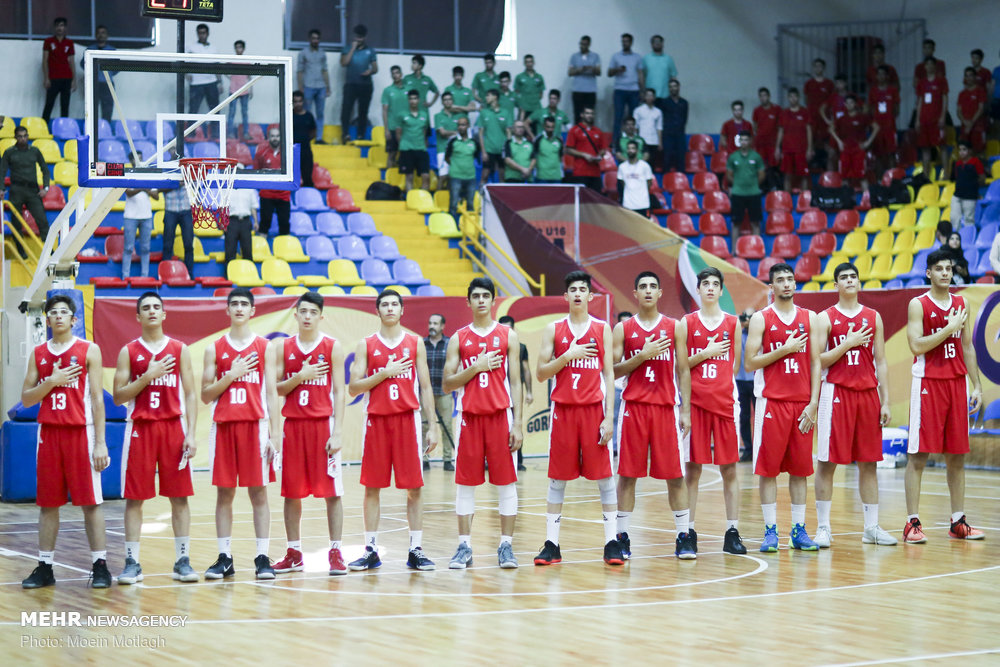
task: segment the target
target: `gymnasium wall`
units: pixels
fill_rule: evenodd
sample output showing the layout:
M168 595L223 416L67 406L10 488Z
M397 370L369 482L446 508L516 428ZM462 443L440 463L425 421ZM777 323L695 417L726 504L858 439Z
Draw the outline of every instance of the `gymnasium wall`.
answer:
M949 0L889 0L877 3L860 0L832 0L823 3L792 0L760 0L751 3L732 0L622 0L612 3L601 0L548 0L544 3L514 0L518 56L531 52L548 85L568 92L570 83L566 73L569 55L576 50L579 36L586 33L593 37L592 49L600 54L605 67L612 53L620 48L619 34L627 31L635 35L637 51L646 54L651 34L662 34L680 72L683 94L691 104L688 132L716 132L728 116L729 102L738 97L754 102L760 84L776 89L776 25L780 22L822 22L916 18L927 18L929 34L938 42L938 55L948 63L954 90L959 86L955 67L968 65L968 51L975 46L986 51L986 65L991 68L998 63L994 28L1000 21L1000 2L956 2ZM227 54L234 39L245 39L249 53L282 54L282 3L271 0L241 0L228 6L228 18L221 24L212 24L210 42ZM5 77L0 113L16 116L40 114L44 100L40 81L41 41L0 40L0 59L7 71L21 74ZM432 57L425 70L442 88L450 82L450 67L460 63L467 71L466 84L481 67L480 59ZM127 95L144 106L145 116L173 107L172 90L152 91L134 85ZM327 107L327 123L339 123L340 67L334 54L329 57L335 95ZM409 56L382 55L375 95L389 82L389 65L399 64L409 71ZM604 76L599 100L598 122L603 128L610 125L611 78ZM176 23L159 20L160 39L156 51L174 51L176 40ZM270 120L260 97L252 103L251 117L264 123ZM71 114L78 118L83 116L82 86L72 101ZM520 72L521 64L499 61L496 69ZM195 42L194 25L187 25L187 40ZM378 104L372 105L372 119L381 119ZM894 63L898 67L908 69L915 63Z

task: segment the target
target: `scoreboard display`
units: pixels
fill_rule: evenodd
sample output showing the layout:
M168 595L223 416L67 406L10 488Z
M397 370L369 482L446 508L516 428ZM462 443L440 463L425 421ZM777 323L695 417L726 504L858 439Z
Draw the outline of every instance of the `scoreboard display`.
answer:
M142 0L141 15L145 17L210 22L221 22L223 18L223 0Z

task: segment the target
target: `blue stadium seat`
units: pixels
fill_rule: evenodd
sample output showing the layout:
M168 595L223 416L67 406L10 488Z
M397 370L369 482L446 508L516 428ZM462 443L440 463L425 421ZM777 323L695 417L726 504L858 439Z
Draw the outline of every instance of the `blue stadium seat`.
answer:
M886 282L883 286L884 289L898 289L904 287L904 283L900 278L896 278Z
M364 242L360 237L353 235L347 235L337 240L337 253L340 258L348 259L354 261L360 261L369 258L369 254Z
M115 139L111 124L107 121L100 118L98 128L98 136L100 140L109 139Z
M397 245L393 238L386 236L377 236L370 239L370 251L372 256L385 261L392 261L402 258Z
M915 255L912 270L897 277L906 280L919 278L922 285L926 274L927 262L927 258L933 249L926 249L919 252Z
M310 236L306 239L305 252L311 259L326 262L338 258L337 252L331 239L325 236L319 235Z
M197 158L216 158L220 157L220 148L219 144L207 141L193 143L192 157Z
M997 223L991 223L982 227L978 234L975 246L978 250L991 249L993 241L997 234L1000 233L1000 225Z
M292 211L290 215L290 234L297 236L306 237L314 235L316 231L313 226L312 220L308 214L302 211Z
M990 184L983 199L989 201L1000 201L1000 180L997 180Z
M963 249L971 249L975 248L977 228L975 226L965 225L959 231Z
M324 197L317 189L308 187L302 187L295 193L294 202L294 208L307 211L328 211L329 207L326 203Z
M105 139L99 141L98 152L98 160L103 162L124 163L128 161L128 156L125 147L121 142L111 139Z
M145 134L142 125L139 121L128 121L127 126L128 130L134 143L138 139L145 139ZM126 139L125 126L120 119L113 125L115 137L125 141Z
M318 214L315 220L318 233L330 237L339 237L347 235L347 231L342 218L338 213L330 211L326 211Z
M140 156L141 160L143 160L154 157L156 149L154 143L147 140L142 139L138 140L135 140L133 145Z
M400 259L395 262L393 266L393 275L396 283L411 285L418 285L429 284L430 281L424 277L418 263L414 260L410 259Z
M445 296L445 293L443 289L435 285L419 285L415 293L416 296L435 296L433 297Z
M347 221L347 226L349 233L365 238L377 236L381 234L377 229L372 218L368 213L360 212L348 214Z
M989 272L994 271L989 259L990 249L982 251L975 265L970 262L970 274L974 276L982 276Z
M175 125L164 120L163 125L163 135L164 143L175 137ZM151 141L155 142L156 138L156 121L148 121L146 124L145 134Z
M382 260L373 258L369 258L362 261L360 269L360 275L368 284L377 285L388 285L394 282L392 275L387 264Z
M906 281L905 286L909 288L916 287L922 287L926 286L926 282L924 278L911 278Z
M62 140L76 139L80 134L80 129L76 119L60 117L52 119L51 124L51 132L54 138Z

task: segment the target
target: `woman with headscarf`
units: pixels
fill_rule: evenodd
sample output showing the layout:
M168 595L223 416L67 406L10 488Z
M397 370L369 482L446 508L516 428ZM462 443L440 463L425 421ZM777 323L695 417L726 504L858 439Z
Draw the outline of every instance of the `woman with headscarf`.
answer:
M969 266L962 247L962 240L959 232L953 231L949 236L946 244L943 249L948 250L952 257L953 263L953 284L966 284L972 281L969 272Z

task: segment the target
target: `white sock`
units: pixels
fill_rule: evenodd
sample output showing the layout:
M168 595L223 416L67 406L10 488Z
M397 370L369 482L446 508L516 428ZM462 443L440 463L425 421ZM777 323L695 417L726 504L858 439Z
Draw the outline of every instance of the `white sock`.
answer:
M370 548L375 551L377 551L377 535L378 535L376 531L371 532L365 531L365 546Z
M467 545L471 548L471 535L459 535L459 543Z
M561 514L554 514L546 513L546 539L556 545L559 545L559 534Z
M335 549L340 550L342 546L342 541L340 540L330 540L330 549Z
M225 554L228 557L232 557L231 545L232 539L230 535L226 537L221 537L217 538L218 548L219 553Z
M908 522L915 519L918 519L918 514L908 514L907 516Z
M189 557L190 551L190 537L186 536L182 537L175 537L174 539L175 551L175 556L178 560L183 557Z
M688 529L689 531L695 529L695 521L689 518L688 525Z
M416 549L421 547L422 543L422 530L418 531L411 530L409 533L409 547L411 550Z
M957 512L953 512L951 516L951 520L953 524L954 523L961 519L965 515L964 511L959 511Z
M806 505L804 504L799 505L795 504L791 504L791 519L793 525L801 524L804 525L805 521Z
M830 527L830 517L832 501L826 501L816 500L817 526L825 526Z
M38 560L47 564L52 565L54 564L54 550L52 551L39 551L39 555Z
M627 532L629 527L631 512L626 512L619 510L617 513L616 524L617 532L620 533Z
M679 534L686 533L692 528L692 523L688 521L690 513L689 509L678 511L674 511L673 514L676 532Z
M269 538L256 538L256 549L258 555L267 555L269 550Z
M512 544L512 536L505 535L501 535L500 545L507 544Z
M776 503L771 503L767 504L761 504L764 522L766 527L776 525Z
M738 520L728 520L727 518L727 530L730 529L738 529Z
M290 540L287 542L287 546L289 549L293 549L297 551L301 551L302 547L301 546L301 540Z
M875 527L878 523L878 503L874 504L862 504L865 530Z
M140 544L137 540L136 542L125 542L126 558L130 558L139 563Z
M606 512L602 512L605 542L606 543L615 540L616 519L617 511Z
M92 563L98 560L102 559L106 560L107 556L106 550L101 550L97 551L91 551L92 557Z

